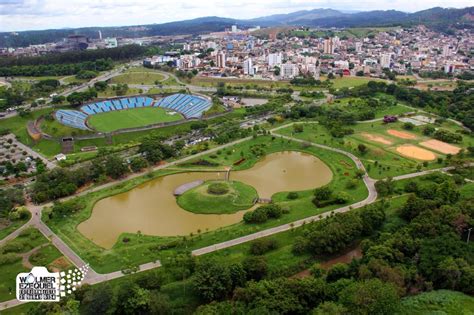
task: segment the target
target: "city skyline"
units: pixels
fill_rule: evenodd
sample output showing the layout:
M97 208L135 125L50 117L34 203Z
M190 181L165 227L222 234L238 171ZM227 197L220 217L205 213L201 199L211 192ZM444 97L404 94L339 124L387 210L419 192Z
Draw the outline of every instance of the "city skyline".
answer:
M128 0L114 1L107 0L103 1L87 1L72 0L67 2L51 0L4 0L0 5L0 31L16 31L88 27L96 26L101 27L152 24L158 24L210 16L241 19L249 19L276 14L284 14L301 10L324 9L331 9L345 11L395 10L407 12L414 12L439 6L446 7L445 1L437 0L418 2L403 0L391 0L381 1L369 0L358 2L356 6L350 1L342 0L330 1L289 0L275 1L264 0L257 2L246 0L233 1L213 0L198 3L182 0L172 2L162 1L152 2L145 0L132 1ZM472 2L463 0L449 2L449 7L456 8L468 7Z

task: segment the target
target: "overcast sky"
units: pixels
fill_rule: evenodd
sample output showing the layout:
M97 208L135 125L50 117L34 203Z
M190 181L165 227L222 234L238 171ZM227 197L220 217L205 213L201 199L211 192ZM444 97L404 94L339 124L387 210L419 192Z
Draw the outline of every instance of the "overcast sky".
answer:
M393 9L408 12L413 12L437 6L462 8L472 5L472 0L371 0L244 0L0 0L0 31L16 31L36 29L63 28L71 28L89 26L115 26L160 23L207 16L215 16L237 18L251 18L279 13L287 13L299 10L304 10L318 8L330 8L340 10L384 10Z

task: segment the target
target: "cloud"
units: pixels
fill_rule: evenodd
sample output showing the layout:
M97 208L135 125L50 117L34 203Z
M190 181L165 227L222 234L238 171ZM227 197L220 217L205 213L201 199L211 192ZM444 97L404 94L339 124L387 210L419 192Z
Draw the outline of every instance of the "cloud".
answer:
M447 6L444 0L413 1L409 0L360 0L356 2L352 0L222 0L172 0L43 0L0 0L0 31L18 31L22 30L93 26L114 26L161 23L207 16L217 16L243 19L317 8L330 8L342 10L381 10L394 9L404 11L415 11L437 6ZM471 0L453 0L449 2L449 7L465 7L471 5Z

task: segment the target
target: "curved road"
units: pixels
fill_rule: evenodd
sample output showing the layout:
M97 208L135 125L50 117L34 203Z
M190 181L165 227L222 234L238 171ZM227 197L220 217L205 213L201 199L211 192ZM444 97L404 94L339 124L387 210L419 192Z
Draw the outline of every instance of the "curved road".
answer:
M371 204L377 200L377 193L375 187L376 180L369 177L362 162L353 154L342 150L274 133L277 130L288 127L295 123L291 123L272 129L270 132L286 139L342 154L351 158L359 169L365 171L362 179L368 190L368 197L362 201L320 214L264 230L234 239L209 246L192 251L192 255L199 256L247 242L260 238L290 230L310 222L324 219L334 213L342 213ZM41 219L41 211L43 207L51 206L51 203L40 205L27 205L32 215L31 219L25 224L2 240L0 240L0 246L19 235L26 228L32 226L38 228L76 267L81 267L86 264L70 247L53 232L49 228ZM247 137L230 143L219 146L209 150L155 167L153 170L163 169L216 151L251 139L251 137ZM121 270L105 274L100 274L90 268L83 282L89 284L95 284L124 276ZM145 173L138 173L121 180L101 185L72 196L61 199L61 201L67 200L82 195L109 187L139 176L143 176ZM393 180L400 180L424 175L438 171L447 171L455 167L446 167L444 168L423 171L394 177ZM139 265L139 271L143 271L159 267L161 266L160 260ZM0 303L0 309L5 309L13 307L22 303L17 300L13 300ZM474 162L469 165L474 166Z

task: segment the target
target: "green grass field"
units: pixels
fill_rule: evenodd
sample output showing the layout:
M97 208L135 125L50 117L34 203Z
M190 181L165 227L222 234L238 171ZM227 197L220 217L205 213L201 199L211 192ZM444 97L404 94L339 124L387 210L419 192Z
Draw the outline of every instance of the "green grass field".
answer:
M43 219L53 231L57 234L79 255L99 272L108 272L118 270L133 263L139 264L159 259L164 259L185 248L189 250L206 246L238 237L299 219L329 211L339 207L341 205L333 205L322 208L316 208L312 202L313 189L299 192L297 199L291 200L287 198L288 192L275 193L272 197L274 202L290 211L280 218L260 224L246 224L242 222L212 231L204 232L192 238L188 238L186 242L176 248L172 248L165 250L153 250L158 244L166 244L183 239L179 237L165 237L142 235L138 236L134 233L123 233L119 238L112 249L106 250L98 246L80 233L76 228L79 223L89 218L95 203L99 200L132 189L138 185L158 176L178 172L170 169L157 171L145 176L135 178L115 186L76 198L85 204L85 208L66 218L54 219L49 220L45 211ZM205 155L203 159L217 162L219 169L231 165L241 158L240 151L246 152L247 160L234 168L239 169L249 169L261 158L248 153L254 145L260 146L265 149L266 154L282 151L292 150L304 152L316 156L328 165L333 173L333 180L328 185L335 191L347 190L347 182L354 178L356 170L354 163L347 157L338 153L311 147L305 147L298 143L281 139L273 139L267 136L249 140L224 150L214 158L213 154ZM351 203L362 200L367 197L367 188L358 179L356 187L350 189ZM124 237L128 238L128 242L123 242Z
M388 128L406 132L402 127L403 123L399 122L386 125L379 121L371 123L360 123L350 126L354 130L354 134L346 136L343 138L333 138L325 127L316 123L310 123L304 124L304 130L300 133L294 133L293 128L289 127L278 130L277 133L288 136L293 136L300 139L341 149L353 153L361 159L371 177L378 179L415 172L422 161L407 157L398 153L396 149L399 145L410 144L417 146L421 142L432 138L422 134L422 127L416 127L408 132L416 135L416 139L411 140L398 138L390 135L387 132ZM433 151L434 155L443 159L443 163L438 163L437 159L430 161L421 169L430 169L444 167L446 155ZM464 148L474 145L474 138L467 135L463 135L463 142L453 145ZM382 137L392 143L389 145L383 144L370 140L363 135L368 134ZM448 121L436 126L455 132L461 128ZM364 144L368 149L366 153L362 154L358 151L358 144Z
M420 315L437 314L455 315L466 314L474 314L474 297L466 295L460 292L445 290L437 290L439 291L426 292L415 296L407 297L402 300L402 306L400 314Z
M161 108L151 107L143 108L128 110L115 111L93 115L89 116L88 124L99 132L109 132L121 129L145 126L156 123L176 121L182 119L181 115L177 113L175 114L171 114L167 111Z
M253 202L258 196L256 191L253 187L237 181L219 182L227 186L228 192L221 195L212 194L207 191L210 184L217 182L215 181L209 181L186 192L177 198L177 202L179 206L188 211L196 213L214 214L231 213L250 208L253 204Z
M146 72L129 72L117 76L111 79L111 83L130 84L143 84L150 85L155 84L155 81L160 81L164 79L164 76L158 73Z

